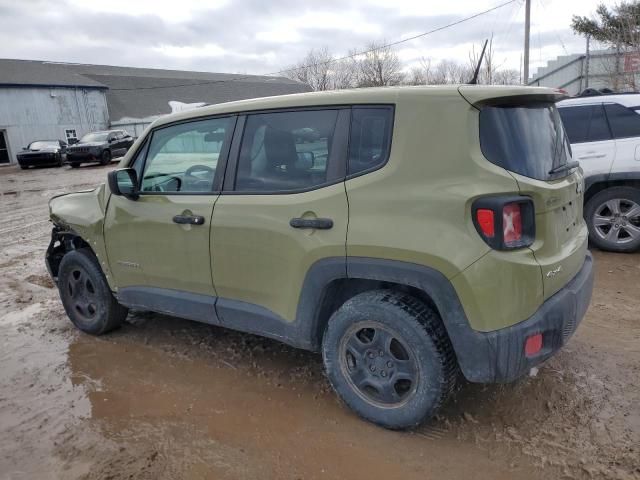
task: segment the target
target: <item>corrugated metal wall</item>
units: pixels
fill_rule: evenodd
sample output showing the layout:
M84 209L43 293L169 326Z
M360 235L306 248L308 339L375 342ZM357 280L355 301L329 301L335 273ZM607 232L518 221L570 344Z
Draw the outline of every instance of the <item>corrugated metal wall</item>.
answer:
M0 131L3 131L9 145L11 162L16 163L16 154L31 141L42 139L65 139L65 129L75 129L79 137L91 131L108 129L109 119L105 92L99 89L73 88L36 88L28 87L14 88L0 87Z

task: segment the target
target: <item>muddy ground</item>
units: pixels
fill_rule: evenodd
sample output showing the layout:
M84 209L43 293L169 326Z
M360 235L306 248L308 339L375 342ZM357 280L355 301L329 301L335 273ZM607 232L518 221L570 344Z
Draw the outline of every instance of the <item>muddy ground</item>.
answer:
M12 167L0 168L0 479L160 479L169 478L254 479L446 479L640 478L640 254L624 255L595 252L597 274L594 298L586 319L566 348L532 375L512 385L490 386L464 384L437 418L414 432L389 432L361 421L338 402L323 375L320 357L247 334L154 314L132 314L124 328L99 339L77 332L67 319L42 261L50 233L46 200L54 194L88 187L104 181L108 168L87 166L73 170L68 167L22 171Z

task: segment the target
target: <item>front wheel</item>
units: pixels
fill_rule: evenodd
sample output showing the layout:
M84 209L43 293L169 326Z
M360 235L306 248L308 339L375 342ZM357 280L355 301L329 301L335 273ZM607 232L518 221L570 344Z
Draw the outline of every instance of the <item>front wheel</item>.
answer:
M632 252L640 249L640 189L632 187L612 187L601 191L592 197L585 206L585 218L589 231L589 238L592 243L602 250L617 252Z
M111 161L112 155L111 157L111 152L108 150L104 150L102 153L100 162L102 166L103 165L108 165Z
M335 391L346 404L362 417L386 428L400 429L413 427L432 417L454 388L457 372L455 355L443 325L436 312L420 301L408 295L385 290L379 290L360 294L347 301L330 319L324 335L322 352L327 375Z
M114 297L108 285L96 258L90 250L84 248L71 251L64 255L59 267L58 278L58 287L61 299L66 312L73 324L82 331L96 335L101 335L120 326L127 316L128 309L120 305Z

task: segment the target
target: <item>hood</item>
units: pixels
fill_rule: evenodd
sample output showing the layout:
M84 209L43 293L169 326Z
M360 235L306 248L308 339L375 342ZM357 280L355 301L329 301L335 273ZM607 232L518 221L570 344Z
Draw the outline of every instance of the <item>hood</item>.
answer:
M90 224L94 224L102 220L104 213L104 183L93 189L57 195L53 197L49 200L49 208L50 220L58 226L70 228L76 230L78 226Z
M20 152L18 153L20 154L41 153L56 153L61 149L53 147L49 147L51 148L35 149L24 150Z

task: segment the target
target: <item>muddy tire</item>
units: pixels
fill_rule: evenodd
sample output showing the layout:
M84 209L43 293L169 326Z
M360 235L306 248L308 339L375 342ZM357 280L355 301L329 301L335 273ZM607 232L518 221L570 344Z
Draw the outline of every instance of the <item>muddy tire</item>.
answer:
M128 314L128 309L120 305L112 294L96 258L89 249L85 248L68 252L63 258L59 266L58 281L58 287L61 299L66 312L73 324L82 331L95 335L100 335L108 332L120 326Z
M112 158L111 153L109 150L104 150L101 155L100 164L102 165L106 165L110 164Z
M640 189L632 187L612 187L601 191L595 195L586 203L584 216L588 227L590 242L601 250L616 252L633 252L640 249Z
M452 347L441 320L435 311L422 302L408 295L385 290L379 290L359 294L348 301L333 314L324 333L322 351L326 373L334 389L342 400L360 416L381 426L392 429L402 429L414 427L433 416L454 389L457 373L457 364Z

